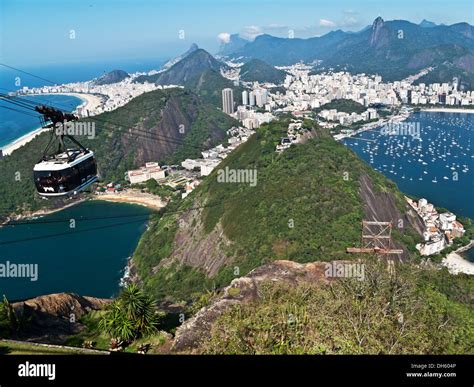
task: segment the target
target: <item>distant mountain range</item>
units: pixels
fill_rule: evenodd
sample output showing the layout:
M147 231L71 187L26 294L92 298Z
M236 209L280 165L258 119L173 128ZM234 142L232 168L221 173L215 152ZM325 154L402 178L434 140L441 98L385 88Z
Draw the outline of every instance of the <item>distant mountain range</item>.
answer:
M276 37L269 35L260 35L255 40L237 48L221 47L220 53L224 53L227 58L246 62L253 59L259 59L272 65L289 65L302 61L306 63L321 61L316 70L321 71L330 69L345 70L356 73L378 73L388 80L395 80L404 78L430 66L437 67L429 79L441 82L451 81L455 75L466 86L474 86L474 27L465 22L448 26L436 24L425 20L418 24L402 20L385 21L379 16L369 28L356 32L333 31L323 36L305 39Z

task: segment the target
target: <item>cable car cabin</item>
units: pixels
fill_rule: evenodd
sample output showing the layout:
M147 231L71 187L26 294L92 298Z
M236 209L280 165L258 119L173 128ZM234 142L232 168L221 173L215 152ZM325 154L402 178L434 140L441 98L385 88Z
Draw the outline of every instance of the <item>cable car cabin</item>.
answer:
M67 195L81 191L97 180L97 168L93 151L75 150L68 150L68 152L57 154L52 158L42 161L35 165L33 170L35 184L39 195L47 197L55 197Z

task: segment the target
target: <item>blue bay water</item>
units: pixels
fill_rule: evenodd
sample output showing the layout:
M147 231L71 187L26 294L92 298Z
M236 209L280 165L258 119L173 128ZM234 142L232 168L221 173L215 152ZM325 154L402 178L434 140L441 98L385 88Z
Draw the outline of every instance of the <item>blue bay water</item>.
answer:
M160 68L166 59L161 58L146 58L140 59L111 60L104 62L88 62L57 64L38 66L12 66L19 69L16 70L0 66L0 93L6 93L15 91L23 87L37 87L74 82L81 82L90 80L116 69L120 69L128 72L147 71ZM0 148L40 127L39 118L30 116L23 113L34 114L34 112L28 111L14 105L0 101L0 106L16 109L25 112L21 113L7 109L0 108ZM48 104L66 111L72 111L83 102L79 98L59 95L36 96L27 98L33 101ZM24 72L29 73L33 75L24 74Z
M388 135L380 133L380 130L368 131L358 135L359 140L355 138L343 140L345 144L355 151L365 161L396 183L402 192L407 194L425 198L436 206L446 208L460 215L474 219L474 114L462 113L447 113L422 112L412 114L405 123L415 124L415 128L419 128L420 140L404 133ZM474 251L472 248L468 254L470 260L474 262Z
M26 223L13 226L0 227L0 264L8 261L12 263L38 264L38 280L33 282L26 278L0 278L0 296L5 294L9 300L23 299L51 293L66 292L74 292L79 294L100 297L110 297L116 294L127 263L127 258L131 256L145 228L150 211L143 206L97 201L89 201ZM70 228L70 219L75 219L75 228Z
M27 110L0 100L0 148L10 143L40 127L40 115L33 111ZM66 95L44 95L38 96L18 97L39 105L44 104L56 107L68 112L72 111L83 102L80 98Z
M11 300L28 298L58 292L75 292L79 294L101 297L110 297L117 293L127 258L131 256L145 228L149 210L140 206L117 203L97 202L87 202L51 215L46 216L23 225L0 227L0 262L37 263L39 267L39 280L33 283L27 279L0 279L0 295L5 294ZM90 80L115 69L121 69L128 72L147 71L160 68L165 60L153 58L152 59L99 62L89 62L23 67L18 65L19 69L45 79L40 79L15 70L0 68L0 92L5 93L15 91L24 86L33 87L51 85L51 81L57 84ZM0 108L0 147L4 146L41 126L38 118L7 109ZM83 102L77 97L58 95L25 96L34 102L51 105L67 111L73 110ZM68 229L68 222L56 222L56 220L100 217L109 219L95 219L78 221L75 230ZM35 113L0 101L0 106L21 110L29 114Z

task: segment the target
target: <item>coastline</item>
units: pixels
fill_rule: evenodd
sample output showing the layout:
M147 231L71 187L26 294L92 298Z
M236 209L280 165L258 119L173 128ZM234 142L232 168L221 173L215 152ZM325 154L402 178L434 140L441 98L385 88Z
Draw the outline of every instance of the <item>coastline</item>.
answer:
M162 201L160 197L152 194L137 192L132 192L129 191L121 193L108 193L96 194L93 198L93 200L98 200L114 202L121 203L126 203L140 205L147 207L153 210L159 210L166 206L166 202Z
M45 93L43 94L29 94L29 96L56 95L64 95L73 96L83 101L74 111L77 111L79 108L87 110L94 110L102 104L102 99L95 95L90 94L74 93ZM10 155L14 151L25 145L31 141L37 136L44 132L50 130L39 127L11 142L5 145L0 148L4 156Z
M88 198L81 198L72 202L60 207L54 208L43 209L31 212L24 212L20 215L12 216L7 218L7 220L0 224L0 228L5 224L9 223L11 221L32 220L32 218L44 216L52 214L58 212L85 202Z
M31 141L37 136L41 134L50 130L51 129L46 129L42 127L39 127L15 140L12 142L3 146L0 150L1 150L4 156L10 155L12 152L16 150L25 145Z
M461 113L474 114L474 109L453 108L452 108L421 108L420 111L427 112L437 112L456 113Z
M72 96L80 99L84 102L73 111L77 111L78 108L89 110L94 110L102 104L102 98L96 95L92 94L85 93L67 92L60 92L56 93L52 93L32 94L27 94L32 96L53 95L61 95Z
M461 256L462 255L458 254L464 252L474 247L474 239L469 244L461 247L455 251L448 254L442 261L442 265L448 269L450 273L455 275L461 273L470 275L474 275L474 263L469 261Z

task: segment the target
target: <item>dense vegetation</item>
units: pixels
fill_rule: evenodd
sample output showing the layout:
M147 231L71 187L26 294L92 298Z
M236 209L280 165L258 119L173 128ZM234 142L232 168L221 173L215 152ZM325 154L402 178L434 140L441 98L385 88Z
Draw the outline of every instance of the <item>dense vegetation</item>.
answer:
M231 88L233 91L234 103L239 104L241 103L241 94L244 89L240 86L235 86L233 82L228 79L223 77L218 71L208 70L191 78L184 83L185 87L199 95L204 101L213 105L219 108L222 108L222 90L225 88Z
M95 123L95 138L89 139L83 136L77 136L81 143L95 152L101 179L123 181L126 170L141 166L137 161L137 152L149 147L150 152L162 152L162 158L155 161L177 162L189 157L197 157L201 151L225 139L225 131L237 123L236 121L200 99L194 93L181 89L166 89L146 93L134 99L126 105L111 112L103 113L91 119L83 120ZM37 196L33 182L32 169L41 157L44 149L49 140L49 134L44 133L0 161L0 196L2 200L0 215L13 212L20 212L58 205L63 205L62 201L42 200ZM168 142L168 138L160 138L160 131L155 135L148 135L143 132L155 128L161 123L163 110L172 101L172 106L166 111L169 122L164 129L172 132L174 137L183 138L176 142ZM172 123L173 119L178 122L183 112L193 111L195 116L188 118L192 123L184 135L179 134L179 126ZM133 135L129 133L130 128L137 128Z
M143 336L151 335L156 332L159 319L159 315L157 314L154 300L140 290L136 285L132 284L122 290L121 294L108 307L99 324L99 329L113 338L119 338L128 341L135 340Z
M474 311L472 303L473 280L466 276L452 277L445 271L419 269L411 265L397 265L396 275L390 275L383 261L368 261L365 266L365 280L342 279L327 285L304 284L297 287L270 282L262 290L260 299L250 304L234 307L219 318L212 328L212 338L201 348L204 353L249 354L450 354L474 353Z
M0 339L5 338L9 338L18 331L21 327L22 323L15 313L11 305L8 301L4 295L3 299L0 303Z
M403 209L403 197L394 184L381 175L373 171L350 150L336 142L322 129L316 128L317 137L305 143L292 147L281 154L275 153L275 146L286 131L289 119L283 119L260 128L254 136L224 160L219 169L257 170L257 184L253 187L249 184L217 183L217 171L213 172L190 197L186 198L183 203L174 203L163 211L162 219L155 218L141 240L133 258L137 270L146 288L161 300L167 296L174 299L186 299L196 292L226 285L235 277L234 270L237 265L240 276L267 262L278 259L287 259L300 262L325 261L350 258L345 252L345 248L359 243L363 208L362 200L359 194L359 177L363 174L371 176L376 189L393 193ZM232 242L230 246L217 245L211 248L223 250L233 264L222 267L215 277L209 278L198 268L181 265L178 261L157 268L161 261L170 256L174 248L174 238L178 229L181 215L187 213L189 207L194 211L199 211L205 234L199 238L205 238L219 225L223 230L225 237ZM399 234L396 238L406 238L406 243L415 245L413 237Z
M325 110L335 109L339 112L343 112L350 113L354 112L358 114L365 112L367 108L361 104L353 100L349 99L336 99L329 103L323 105L319 108L315 109L315 112L319 112Z

